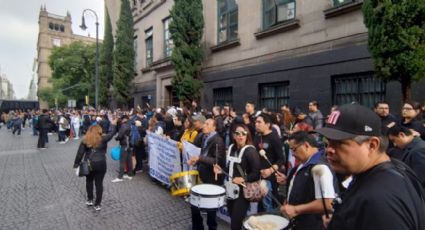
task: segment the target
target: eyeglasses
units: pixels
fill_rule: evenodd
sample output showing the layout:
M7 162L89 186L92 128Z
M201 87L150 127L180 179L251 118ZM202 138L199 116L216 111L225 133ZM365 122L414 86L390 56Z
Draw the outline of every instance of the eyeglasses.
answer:
M248 132L247 134L247 131L235 131L234 134L236 136L247 136Z
M300 144L293 147L290 147L290 148L293 152L297 152L295 151L303 144Z
M402 110L406 110L410 111L411 110L415 110L413 108L405 107L403 107Z

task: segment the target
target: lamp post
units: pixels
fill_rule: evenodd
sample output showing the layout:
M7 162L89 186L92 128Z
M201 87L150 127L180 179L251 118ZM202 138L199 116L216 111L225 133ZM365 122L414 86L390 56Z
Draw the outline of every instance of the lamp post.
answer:
M80 27L82 30L86 30L87 28L86 24L85 26L85 21L84 14L88 11L94 14L96 19L96 55L95 74L95 108L98 109L98 104L99 84L99 49L98 30L99 25L98 18L98 17L95 11L91 9L84 9L82 13L82 23L80 26Z

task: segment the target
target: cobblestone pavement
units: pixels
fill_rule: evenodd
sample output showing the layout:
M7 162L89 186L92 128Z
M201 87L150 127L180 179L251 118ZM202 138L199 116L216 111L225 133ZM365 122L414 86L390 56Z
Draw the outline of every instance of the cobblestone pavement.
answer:
M56 143L57 135L49 136L48 150L36 150L37 137L32 136L29 129L23 130L22 136L15 136L3 127L0 131L0 230L19 229L77 229L89 230L94 229L167 229L188 230L191 224L189 204L180 198L175 198L170 195L169 191L153 182L146 173L138 174L131 180L115 184L110 181L117 176L118 162L111 160L108 155L108 168L104 183L104 191L101 211L97 212L85 205L85 180L75 176L72 167L79 141L72 140L65 144ZM229 225L219 220L219 229L229 229Z

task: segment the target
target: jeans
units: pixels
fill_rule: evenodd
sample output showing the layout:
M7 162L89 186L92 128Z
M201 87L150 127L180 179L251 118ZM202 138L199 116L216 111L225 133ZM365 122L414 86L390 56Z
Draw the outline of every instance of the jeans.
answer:
M40 148L45 148L45 144L47 143L47 131L48 133L47 129L40 129L40 133L39 134L37 147Z
M127 164L127 174L128 176L132 176L132 167L133 169L132 162L132 149L124 146L121 146L121 153L120 162L119 173L118 178L122 179L124 174L124 169L126 162Z
M192 230L204 230L203 221L200 211L197 207L191 206L192 224ZM218 226L216 219L216 210L212 210L214 211L207 211L207 221L208 229L211 230L217 230L217 226Z
M59 137L59 141L61 142L64 142L66 138L65 132L67 131L59 131L59 135L58 133Z
M272 182L268 180L264 180L266 183L268 190L268 192L265 197L264 197L262 201L262 205L263 207L265 212L271 213L274 209L274 202L272 198L273 192Z
M17 131L17 135L21 135L21 125L16 125L14 126L13 127L13 132L11 133L15 134Z
M238 198L234 200L227 200L227 206L231 220L231 230L242 230L243 220L246 217L247 211L250 206L250 202L243 197L243 194L240 194Z
M94 182L96 189L96 199L94 203L94 205L100 205L102 200L103 190L103 180L106 173L106 161L98 161L94 162L91 162L90 165L91 166L91 170L88 176L86 176L86 182L87 200L93 200L93 182Z

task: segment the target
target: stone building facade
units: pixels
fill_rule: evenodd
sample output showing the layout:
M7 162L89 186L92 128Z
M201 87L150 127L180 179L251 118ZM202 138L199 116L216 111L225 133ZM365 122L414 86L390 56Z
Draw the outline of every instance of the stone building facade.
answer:
M37 66L36 70L37 72L37 89L40 89L52 86L49 82L52 72L48 63L48 59L54 47L59 46L68 45L76 41L81 41L87 43L95 43L97 39L74 34L73 35L71 15L68 13L64 16L53 14L47 11L45 6L42 6L40 10L39 19L39 31L37 45L37 60L36 58ZM40 108L47 108L48 106L46 102L40 101Z
M247 100L254 101L258 108L267 107L277 111L282 104L296 105L306 110L309 101L314 100L319 101L322 111L327 112L331 106L356 101L370 107L378 100L387 100L393 108L399 108L401 101L401 88L398 82L382 82L374 76L373 62L367 47L367 29L364 24L361 8L363 0L320 0L314 1L294 0L203 0L205 25L204 34L205 59L203 64L202 77L204 84L201 105L208 108L214 105L232 104L238 111L242 111ZM130 0L135 23L136 75L134 87L134 103L141 105L148 103L155 106L166 106L176 103L171 84L171 79L174 74L169 57L172 47L167 28L169 21L169 11L174 3L172 0ZM425 91L425 85L423 81L413 86L413 99L420 101L425 100L425 96L419 92Z

